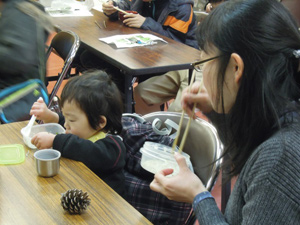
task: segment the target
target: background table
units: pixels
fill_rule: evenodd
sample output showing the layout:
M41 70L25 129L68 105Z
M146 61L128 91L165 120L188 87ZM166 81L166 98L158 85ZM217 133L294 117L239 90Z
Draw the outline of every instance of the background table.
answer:
M14 165L0 165L0 224L31 224L53 224L114 224L118 225L122 224L152 224L121 197L108 186L97 176L82 163L61 157L59 174L51 178L44 178L37 175L33 154L36 150L30 150L24 145L25 153L28 153L23 163ZM91 202L86 211L79 215L71 215L64 210L60 204L61 193L74 188L80 189L89 194ZM20 133L21 128L27 125L27 122L19 122L4 125L0 125L0 141L1 145L10 144L24 144Z
M58 30L71 30L79 35L83 47L84 47L92 52L103 60L120 69L125 76L125 80L126 112L131 112L132 88L132 78L145 75L149 75L163 73L171 71L186 69L192 69L191 63L200 59L200 51L191 47L166 37L150 31L128 27L124 25L119 21L111 21L101 12L92 9L93 16L87 17L57 17L53 18L54 23ZM162 38L169 43L160 43L151 46L117 49L99 40L99 38L107 37L115 35L130 34L135 34L138 33L147 33L155 35ZM101 29L95 24L95 20L101 25ZM104 22L105 21L106 27L104 27Z

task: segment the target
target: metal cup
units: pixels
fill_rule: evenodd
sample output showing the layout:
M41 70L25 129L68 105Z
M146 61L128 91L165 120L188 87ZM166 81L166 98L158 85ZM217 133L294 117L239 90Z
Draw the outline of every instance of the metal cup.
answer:
M51 149L46 149L44 150L39 150L34 153L35 161L36 165L36 169L39 176L46 177L51 177L56 175L57 174L58 174L60 166L60 160L61 154L59 151Z

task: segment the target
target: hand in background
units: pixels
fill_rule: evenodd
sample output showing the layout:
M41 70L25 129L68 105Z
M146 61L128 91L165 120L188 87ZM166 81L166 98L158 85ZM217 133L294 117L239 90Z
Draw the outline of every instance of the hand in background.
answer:
M129 15L124 15L124 19L123 23L129 27L140 28L143 24L145 21L147 19L139 14L127 14Z
M57 113L53 112L49 109L48 110L47 106L42 98L39 98L32 106L30 111L30 115L35 115L37 119L37 120L41 120L45 123L58 123L59 119L59 117Z
M193 111L192 111L194 103L195 103L197 108L203 112L208 113L212 111L212 106L210 98L205 87L203 85L200 93L198 93L201 83L200 81L196 81L192 86L190 91L189 92L189 87L185 88L182 94L182 97L181 101L182 107L189 116L193 116ZM195 114L194 116L194 120L196 118Z
M31 143L37 147L39 149L45 149L52 148L53 144L53 141L55 137L55 135L47 132L39 132L41 133L37 133L31 140Z
M107 14L105 15L110 15L116 12L117 10L113 8L113 1L109 1L102 4L102 6L103 13Z
M205 10L208 14L209 13L212 11L213 7L211 3L208 3L206 6Z
M168 199L181 202L192 203L195 196L200 193L206 191L206 189L201 181L188 167L185 158L181 155L175 152L175 158L180 168L180 172L176 175L172 177L165 177L172 173L174 169L166 169L159 172L155 174L154 180L150 184L151 190L158 192L162 194L168 198Z

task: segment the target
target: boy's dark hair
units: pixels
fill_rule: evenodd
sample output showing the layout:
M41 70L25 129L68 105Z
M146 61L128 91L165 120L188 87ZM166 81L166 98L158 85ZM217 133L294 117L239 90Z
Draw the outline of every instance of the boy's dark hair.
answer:
M121 95L119 90L115 84L107 74L106 72L98 70L93 71L88 71L79 76L71 78L65 86L62 92L61 97L61 104L62 108L66 101L70 102L74 100L78 105L86 114L90 125L93 129L97 130L100 122L100 116L105 116L107 120L107 123L104 130L113 134L119 134L122 129L121 117L122 119L123 105Z
M244 63L244 69L235 103L228 115L227 134L228 145L225 154L231 157L232 175L236 175L240 173L246 161L255 148L284 125L279 120L288 121L288 111L298 111L299 87L300 75L298 71L299 65L299 58L295 58L294 51L300 49L300 35L297 24L291 15L282 4L274 0L236 0L222 3L222 7L217 7L200 25L197 32L197 38L200 49L209 53L214 45L217 49L222 57L218 58L219 64L217 75L217 101L222 102L222 109L224 113L223 87L226 69L232 53L237 53L242 59Z

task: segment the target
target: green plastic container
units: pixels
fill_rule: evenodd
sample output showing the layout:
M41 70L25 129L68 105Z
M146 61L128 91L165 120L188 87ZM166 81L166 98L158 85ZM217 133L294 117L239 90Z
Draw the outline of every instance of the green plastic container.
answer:
M12 144L10 145L0 145L0 164L17 164L21 163L25 161L25 151L23 145L19 144Z

